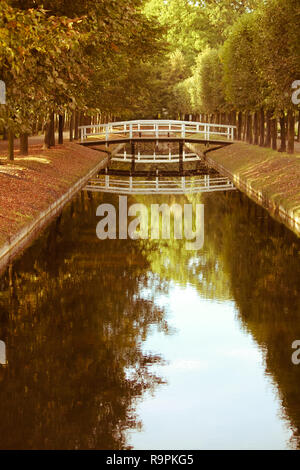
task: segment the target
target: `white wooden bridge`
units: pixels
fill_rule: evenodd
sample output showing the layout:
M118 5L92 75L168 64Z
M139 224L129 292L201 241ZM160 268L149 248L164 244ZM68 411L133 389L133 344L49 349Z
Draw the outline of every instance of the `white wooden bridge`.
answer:
M158 176L153 179L148 179L136 178L131 176L127 177L113 177L107 174L105 175L99 175L98 177L91 179L85 189L89 191L100 192L123 194L176 194L197 193L234 190L235 188L232 182L227 177L205 175L201 177L187 177L183 176L171 179L163 178Z
M235 189L233 183L227 178L219 175L201 174L197 173L196 176L187 176L183 170L183 163L202 160L197 154L186 153L184 144L188 142L223 145L233 144L235 126L187 121L161 120L137 120L84 126L80 126L81 138L81 144L93 146L115 144L124 144L124 153L112 153L112 161L131 163L130 175L118 174L100 174L95 178L91 179L85 189L89 191L123 194L174 194L197 193L217 191L226 191ZM137 176L135 169L135 163L150 163L154 164L179 163L179 174L171 177L159 175L157 168L156 176L148 177ZM155 142L156 148L151 155L141 154L139 142ZM167 154L158 153L159 144L165 142L178 144L178 153L174 153L174 144ZM130 143L131 149L130 153L126 151L126 143Z
M106 144L145 141L161 141L178 142L182 141L200 143L210 143L227 145L233 143L235 126L218 124L187 121L169 120L133 120L129 121L115 122L103 124L80 126L80 140L82 145Z

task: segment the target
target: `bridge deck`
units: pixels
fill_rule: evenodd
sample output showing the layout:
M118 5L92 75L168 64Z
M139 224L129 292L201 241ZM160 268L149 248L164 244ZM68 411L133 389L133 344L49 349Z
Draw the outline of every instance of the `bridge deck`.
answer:
M183 142L207 143L227 145L233 142L234 136L235 126L212 123L193 122L189 121L163 120L138 120L134 121L113 122L105 124L100 124L84 126L79 126L81 137L81 143L88 146L97 144L100 145L104 142L108 145L111 143L144 142Z
M185 143L185 142L190 143L210 144L215 145L230 145L234 142L232 141L216 139L209 139L190 137L187 136L183 138L181 137L152 137L146 136L144 137L134 137L130 138L126 137L111 137L106 140L104 139L90 138L87 140L80 143L81 145L86 146L105 145L116 144L125 143L123 144L134 142L134 143L143 142L156 142Z
M162 177L171 177L178 178L184 176L219 176L219 174L215 169L209 168L203 166L203 167L195 169L186 169L182 172L174 170L160 170L159 172L156 170L135 170L133 173L131 170L121 169L116 169L108 167L104 168L99 171L98 175L122 176L131 176L135 178L156 178L157 176Z

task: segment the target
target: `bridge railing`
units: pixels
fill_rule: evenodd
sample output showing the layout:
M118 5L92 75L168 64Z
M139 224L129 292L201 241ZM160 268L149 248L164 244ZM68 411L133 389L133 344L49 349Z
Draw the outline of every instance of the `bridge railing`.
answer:
M180 154L172 154L171 151L167 154L156 154L155 151L150 155L141 154L139 150L135 156L135 163L180 163ZM121 162L132 162L132 158L133 158L132 154L128 154L125 148L123 153L116 153L112 156L111 160ZM194 153L187 153L183 149L182 156L182 161L186 162L193 161L191 162L199 161L200 157Z
M200 137L206 140L222 138L226 140L233 141L234 137L234 130L236 126L212 123L193 122L189 121L163 120L139 120L135 121L127 121L93 125L80 126L81 143L90 138L97 138L106 142L116 136L127 138L142 137L142 136L167 137L177 136L183 139L190 135L200 134Z

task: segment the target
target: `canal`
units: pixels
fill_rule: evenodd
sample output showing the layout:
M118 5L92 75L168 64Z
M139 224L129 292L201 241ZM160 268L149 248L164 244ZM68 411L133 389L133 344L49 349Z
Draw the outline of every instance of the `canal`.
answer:
M5 449L258 449L300 448L300 366L292 362L292 343L300 337L300 241L286 228L269 217L266 212L237 191L187 196L130 196L129 202L158 203L203 203L205 212L204 245L199 251L187 250L184 240L135 240L129 239L99 240L96 235L96 209L100 203L118 204L118 195L80 193L64 211L2 276L0 283L0 338L3 343L0 371L0 448Z

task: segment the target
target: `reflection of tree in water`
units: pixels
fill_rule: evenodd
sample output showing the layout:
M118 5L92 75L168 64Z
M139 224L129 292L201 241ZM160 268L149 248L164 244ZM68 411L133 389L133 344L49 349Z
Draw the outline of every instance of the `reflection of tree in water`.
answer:
M47 233L34 244L14 266L14 292L9 292L7 274L2 280L3 287L0 299L2 316L0 326L1 338L6 341L8 366L2 373L0 393L0 448L92 448L117 449L126 448L125 430L139 426L134 411L135 399L142 395L145 390L152 390L162 380L150 373L150 365L163 359L157 356L145 355L141 350L141 339L146 337L149 327L154 324L167 331L162 311L151 302L138 295L142 287L147 285L147 263L139 251L137 244L129 240L98 242L95 232L95 204L93 200L78 198L72 207L67 208L60 222L54 223Z
M300 447L300 367L291 363L292 341L300 339L299 264L300 242L286 229L272 220L259 208L237 192L190 197L182 202L205 203L205 247L197 253L185 250L185 240L135 241L128 240L100 242L95 237L95 211L99 201L78 199L52 227L14 266L14 288L9 288L8 274L1 279L0 308L0 338L6 342L8 366L0 370L0 444L2 448L126 448L125 431L138 425L134 411L135 401L147 389L153 389L161 380L151 375L149 366L162 358L143 355L140 345L152 324L168 331L163 315L151 299L159 290L166 291L171 280L184 286L191 282L201 295L210 298L235 298L242 324L252 335L264 353L267 374L277 383L283 411L294 428L294 447ZM144 288L148 288L151 297L141 295ZM162 201L168 203L180 201L171 197ZM131 202L146 202L142 197ZM149 198L148 203L160 201Z
M272 220L264 211L239 193L231 193L226 196L220 194L205 199L207 229L215 245L216 256L221 256L225 274L230 280L231 290L239 311L239 317L245 329L250 332L264 353L267 374L277 383L284 416L288 418L293 428L294 434L291 445L300 448L300 366L293 365L291 361L292 350L291 345L295 339L300 339L300 292L299 288L300 270L300 240L282 225ZM216 231L217 226L222 228Z
M217 224L212 231L208 231L208 227L210 215L205 205L205 221L204 226L205 232L203 249L196 251L186 249L186 240L183 232L183 239L174 239L174 219L172 215L171 220L171 239L147 240L141 240L140 243L142 251L147 258L153 272L158 274L162 280L168 283L172 281L177 283L184 287L191 283L198 291L200 295L210 299L226 299L231 298L230 283L224 272L222 265L222 256L216 254L214 239L215 241L215 235L214 230L218 233L221 229ZM204 203L204 194L192 194L194 195L182 196L177 195L171 196L164 196L162 201L162 196L138 196L137 201L143 203L149 208L148 218L150 222L150 210L151 204L178 204L184 207L184 204L193 204L193 219L195 222L195 205Z
M300 258L300 240L282 225L271 219L265 211L239 192L228 192L203 195L191 195L186 198L172 197L164 198L164 202L173 203L205 203L205 241L203 249L197 253L185 250L185 240L159 240L153 244L150 240L143 241L144 250L153 271L159 273L162 279L176 282L184 286L190 283L206 298L216 299L233 298L238 308L240 321L245 329L249 331L260 347L265 358L266 374L271 377L277 385L284 415L291 423L294 433L291 445L300 448L300 367L291 363L292 350L291 345L295 339L300 339ZM163 202L153 198L152 202ZM139 198L139 202L146 202Z

